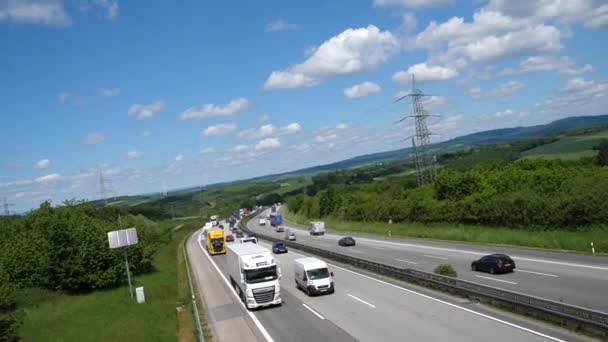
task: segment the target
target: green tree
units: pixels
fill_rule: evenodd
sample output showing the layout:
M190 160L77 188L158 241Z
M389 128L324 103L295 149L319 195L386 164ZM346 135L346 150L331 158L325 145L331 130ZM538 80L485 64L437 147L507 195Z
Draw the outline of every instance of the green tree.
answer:
M602 139L598 145L594 148L599 151L598 152L597 159L597 163L602 166L608 166L608 139Z
M15 297L15 287L9 280L8 275L0 269L0 342L11 342L19 340L18 331L22 321L22 312L17 310L17 303Z

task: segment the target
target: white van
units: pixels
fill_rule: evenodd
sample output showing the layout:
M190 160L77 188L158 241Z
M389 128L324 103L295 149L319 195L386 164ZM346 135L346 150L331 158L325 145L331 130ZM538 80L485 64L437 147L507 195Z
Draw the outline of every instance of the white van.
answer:
M241 243L251 243L258 244L258 242L257 238L252 236L247 236L249 237L240 238L239 241Z
M330 293L334 293L335 289L333 278L333 272L329 272L327 265L325 262L319 259L310 257L296 259L294 262L294 274L296 285L309 295Z

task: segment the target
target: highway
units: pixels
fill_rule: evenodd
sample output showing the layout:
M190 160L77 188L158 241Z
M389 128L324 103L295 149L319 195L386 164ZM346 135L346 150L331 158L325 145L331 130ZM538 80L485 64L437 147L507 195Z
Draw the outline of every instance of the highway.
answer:
M593 309L608 313L608 257L568 253L550 252L538 250L482 246L462 243L440 242L425 240L363 237L354 235L357 244L353 247L340 247L337 242L343 235L327 233L323 236L311 236L304 227L285 222L284 227L288 227L295 231L297 238L296 242L349 255L400 267L417 269L430 272L440 263L449 263L456 268L459 278L481 284ZM472 261L490 253L505 253L513 258L517 267L513 273L495 275L472 271L470 266ZM259 226L257 217L248 222L248 228L253 231L273 234L277 237L283 238L283 233L276 233L270 225Z
M294 250L286 254L276 255L282 272L281 293L284 303L279 307L248 311L242 306L226 281L221 285L223 294L230 294L232 311L238 306L242 317L228 316L232 319L246 318L247 322L241 322L241 328L247 330L257 327L259 332L249 331L240 335L256 335L247 340L270 341L376 341L380 340L397 341L409 340L416 341L572 341L586 341L587 339L557 328L499 312L479 304L418 288L398 282L388 282L352 269L345 265L330 264L330 269L335 275L336 292L331 295L309 297L295 287L292 264L294 259L304 256ZM226 277L225 255L209 257L204 250L204 240L199 231L192 236L187 244L190 257L200 260L191 262L202 277L197 282L202 293L220 291L217 285L210 285L211 278L217 277L218 272ZM218 341L241 341L245 337L227 332L217 332ZM207 310L213 312L219 309L210 305L205 298ZM203 268L206 259L216 266ZM211 325L223 323L212 318ZM268 244L261 240L260 245L270 248Z

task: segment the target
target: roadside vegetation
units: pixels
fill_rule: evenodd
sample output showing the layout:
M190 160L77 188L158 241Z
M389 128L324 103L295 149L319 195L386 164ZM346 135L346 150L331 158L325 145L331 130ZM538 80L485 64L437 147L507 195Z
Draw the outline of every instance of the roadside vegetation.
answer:
M187 235L202 225L202 220L171 221L167 220L156 222L117 207L93 208L89 203L68 201L54 208L48 201L25 216L0 218L0 341L15 341L19 339L26 341L58 340L67 341L119 341L150 340L175 341L180 335L180 341L195 341L192 310L185 274L178 271L183 264L181 245ZM129 297L122 250L109 250L106 231L136 226L140 243L128 249L134 287L144 286L147 303L139 304Z
M303 224L315 218L327 221L328 226L337 230L387 235L414 237L570 250L589 251L591 242L595 243L596 251L608 253L608 181L608 171L605 167L608 154L608 140L597 140L592 148L594 156L575 160L547 159L520 159L525 152L553 144L563 138L578 137L582 134L601 136L606 129L570 133L559 137L548 137L451 152L439 156L439 174L434 184L417 188L415 175L401 172L402 176L388 177L370 177L368 170L346 170L314 176L306 192L286 199L289 210L285 215L289 219Z

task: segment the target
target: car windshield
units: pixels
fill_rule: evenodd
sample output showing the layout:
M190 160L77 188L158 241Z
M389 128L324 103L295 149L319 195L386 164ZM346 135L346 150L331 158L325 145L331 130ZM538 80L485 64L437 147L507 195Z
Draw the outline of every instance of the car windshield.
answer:
M212 245L214 250L218 251L223 249L224 241L223 239L219 238L214 238L216 239L212 239L211 242Z
M308 278L311 280L328 278L329 276L329 272L327 268L319 268L317 269L308 270L307 272Z
M280 248L286 247L285 246L285 244L283 243L277 243L276 242L275 247Z
M276 265L263 268L250 270L244 270L245 276L245 281L248 283L256 283L274 280L277 279L277 270Z

